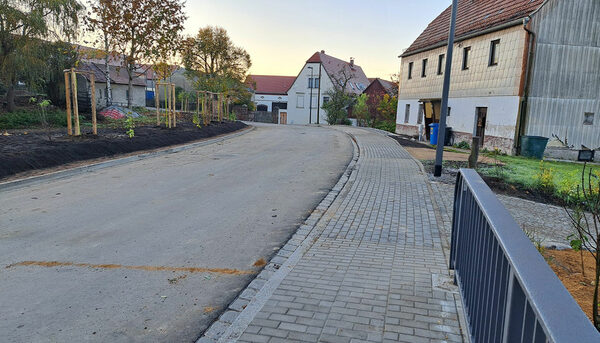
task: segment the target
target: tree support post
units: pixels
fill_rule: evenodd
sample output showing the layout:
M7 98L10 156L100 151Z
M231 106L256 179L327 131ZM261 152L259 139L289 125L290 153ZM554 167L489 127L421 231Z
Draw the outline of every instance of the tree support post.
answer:
M92 119L92 123L93 135L97 135L97 124L96 105L96 96L95 89L96 91L95 84L95 77L93 73L90 74L91 90L91 101Z
M71 136L73 135L72 125L71 106L71 98L69 72L65 70L64 75L65 83L66 105L67 127L68 135Z
M78 105L77 92L77 86L76 73L74 69L75 68L71 68L71 81L73 97L73 112L75 119L75 136L79 136L81 135L79 119Z

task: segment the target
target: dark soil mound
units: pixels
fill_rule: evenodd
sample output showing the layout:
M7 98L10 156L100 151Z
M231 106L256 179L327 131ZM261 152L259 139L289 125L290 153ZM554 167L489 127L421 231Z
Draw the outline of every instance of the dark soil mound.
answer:
M6 136L0 135L0 179L19 173L36 169L53 167L72 162L111 156L138 151L147 150L181 144L232 132L245 128L247 125L241 122L226 122L224 123L213 123L208 126L199 128L191 123L178 123L177 128L170 129L148 126L135 128L135 137L129 138L123 129L99 129L98 137L87 133L77 138L54 132L50 141L46 132L39 132Z
M389 137L393 138L394 139L399 142L402 146L406 147L417 148L422 148L435 149L435 148L425 143L423 143L405 136L398 136L390 135Z

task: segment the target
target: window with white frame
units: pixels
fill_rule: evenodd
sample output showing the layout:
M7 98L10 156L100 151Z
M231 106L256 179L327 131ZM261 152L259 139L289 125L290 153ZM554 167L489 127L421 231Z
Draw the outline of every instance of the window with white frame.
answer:
M297 95L296 107L299 108L304 108L304 93L299 93L295 94Z
M410 116L410 104L406 104L405 107L405 115L404 122L405 124L409 122Z

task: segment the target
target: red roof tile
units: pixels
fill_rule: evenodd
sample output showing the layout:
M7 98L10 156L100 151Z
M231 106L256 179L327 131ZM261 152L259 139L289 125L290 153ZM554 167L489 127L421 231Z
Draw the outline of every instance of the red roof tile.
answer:
M322 63L323 68L335 84L334 78L339 78L341 73L345 71L349 73L351 77L349 81L350 86L346 89L348 93L361 94L362 92L370 83L363 70L361 67L353 63L342 60L326 54L324 51L314 53L305 63Z
M524 18L543 4L543 0L458 0L458 7L456 29L456 37L459 38L464 35L474 33L518 19ZM448 40L451 11L451 5L435 19L430 24L401 56L406 56L419 50Z
M261 75L249 75L246 80L246 84L256 92L254 93L268 94L272 94L285 95L297 77L289 76L283 76Z

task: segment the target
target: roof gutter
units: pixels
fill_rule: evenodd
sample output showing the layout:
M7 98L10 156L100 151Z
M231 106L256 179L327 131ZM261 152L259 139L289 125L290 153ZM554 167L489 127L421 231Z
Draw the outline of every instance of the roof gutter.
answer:
M456 38L454 43L458 43L465 40L475 37L494 32L502 30L508 28L521 25L523 24L523 18L519 18L506 23L488 28L484 30L466 34ZM442 47L447 45L447 41L441 41L441 42L409 52L410 53L404 53L397 57L401 58L410 56L437 48Z
M545 0L538 8L527 16L522 21L523 29L525 30L527 35L523 61L523 65L521 79L521 83L519 91L519 95L521 99L516 129L515 130L514 146L516 154L520 154L521 142L521 138L524 133L525 122L527 115L528 102L532 73L532 65L535 54L536 38L537 40L536 33L531 30L530 27L532 16L539 12L549 0Z

